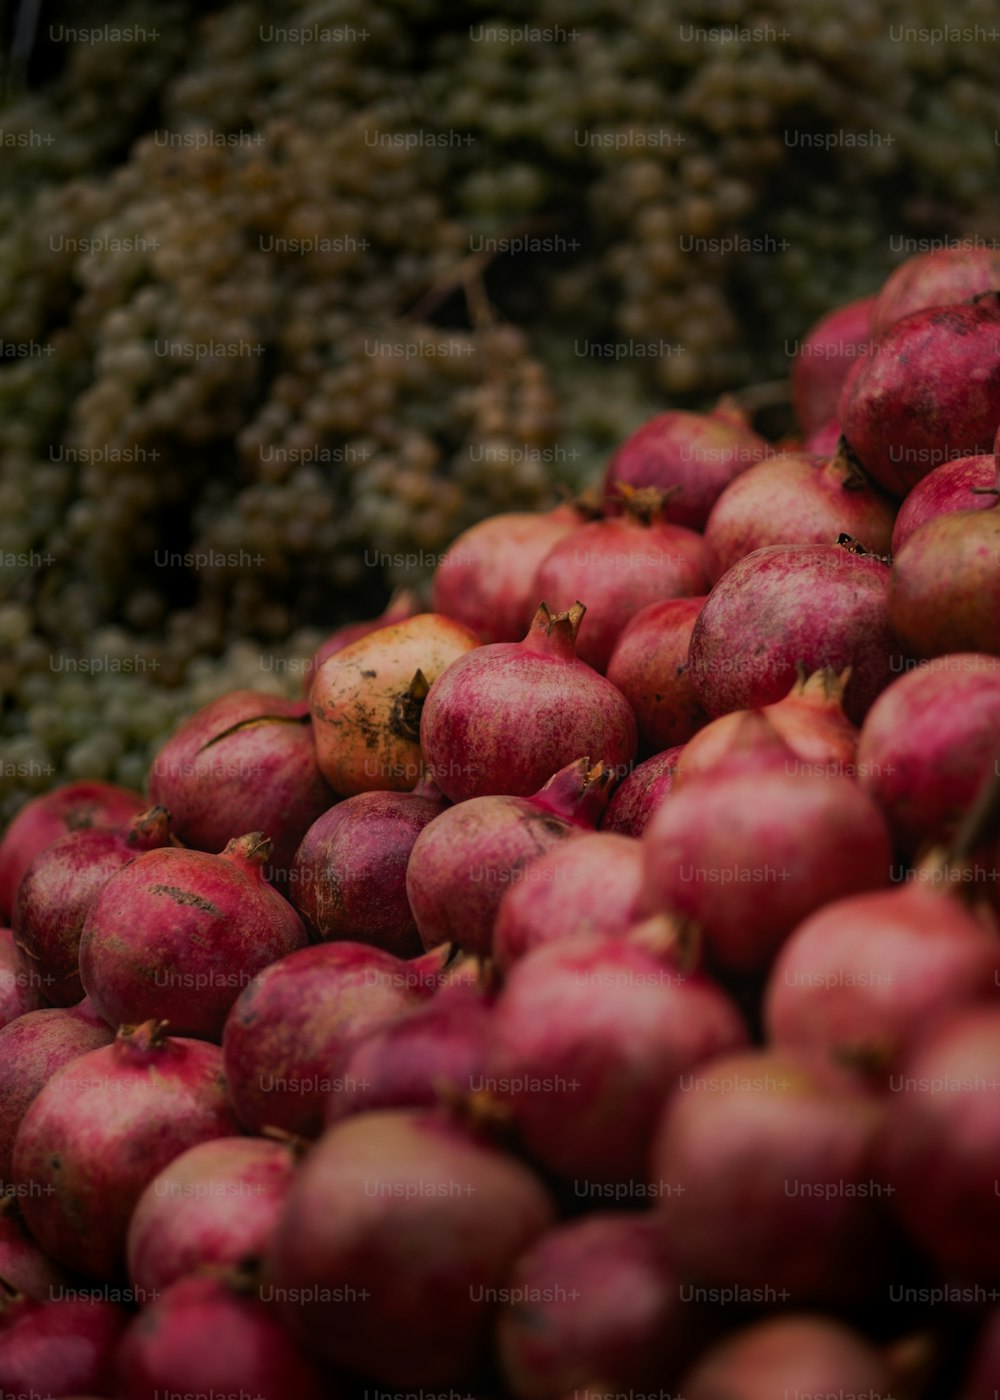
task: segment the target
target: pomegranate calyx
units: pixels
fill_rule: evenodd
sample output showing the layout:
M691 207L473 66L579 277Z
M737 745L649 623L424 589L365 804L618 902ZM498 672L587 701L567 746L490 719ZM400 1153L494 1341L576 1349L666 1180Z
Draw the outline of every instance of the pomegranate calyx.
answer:
M645 526L650 526L659 522L670 499L681 492L681 487L677 484L663 489L653 486L636 487L620 481L616 485L616 498L623 505L626 518Z
M600 491L595 485L585 489L575 496L567 493L567 501L585 521L594 521L602 518L604 514L603 501Z
M829 462L830 467L843 474L841 485L843 490L860 490L870 487L870 483L863 469L861 461L842 432Z
M444 985L460 982L473 986L487 997L498 989L501 981L500 971L493 957L468 951L455 944L457 951L445 967L448 975Z
M576 639L580 624L587 610L583 602L577 601L565 612L554 613L543 600L538 606L523 644L544 655L574 659L576 654Z
M658 913L636 923L626 934L627 941L661 960L667 960L676 965L678 979L684 978L696 969L700 962L703 939L703 928L696 920L670 913Z
M169 1021L151 1019L141 1023L119 1025L115 1040L130 1050L142 1052L161 1049L167 1041L167 1029Z
M824 702L841 702L853 668L849 665L838 673L833 667L825 666L807 675L804 664L799 661L796 665L798 679L791 693L800 699L805 698L810 699L815 698Z
M430 684L422 670L418 668L411 679L405 691L394 698L389 723L390 730L395 736L414 743L419 742L420 732L420 719L423 706L430 688Z
M144 850L149 849L166 844L171 814L164 806L158 804L136 815L128 824L125 835L126 844L130 847L137 846Z
M599 760L598 763L588 768L583 777L583 786L585 790L595 783L605 785L613 776L612 772L604 760Z
M894 557L890 554L881 555L869 549L862 543L846 532L841 532L838 536L836 544L851 553L864 558L874 558L887 565L891 565Z
M253 865L259 868L263 866L270 857L273 846L273 840L260 831L245 834L229 841L221 854L225 857L233 858Z
M602 760L593 766L588 756L576 760L551 776L541 790L527 800L541 809L575 825L596 826L610 796L611 786L615 776L614 771Z

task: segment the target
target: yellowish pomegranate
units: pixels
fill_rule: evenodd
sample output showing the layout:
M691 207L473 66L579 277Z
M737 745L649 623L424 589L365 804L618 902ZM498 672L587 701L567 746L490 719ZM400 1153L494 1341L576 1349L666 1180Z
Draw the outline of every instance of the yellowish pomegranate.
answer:
M419 735L421 710L429 687L454 660L480 644L472 630L437 613L422 613L367 634L328 658L318 669L310 698L319 768L334 791L346 797L373 790L409 791L417 784L421 766Z

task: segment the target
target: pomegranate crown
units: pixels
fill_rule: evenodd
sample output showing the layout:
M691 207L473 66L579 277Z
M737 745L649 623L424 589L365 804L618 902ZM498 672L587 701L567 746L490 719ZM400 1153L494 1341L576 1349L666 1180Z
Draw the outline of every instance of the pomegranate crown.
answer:
M536 805L577 825L596 827L609 799L616 772L603 760L593 764L587 755L574 761L551 776L540 791L530 799Z
M871 484L863 469L860 459L842 432L838 438L836 446L830 458L830 467L842 474L841 486L846 490L855 490L870 489Z
M151 1019L142 1023L120 1025L116 1034L116 1043L132 1051L143 1052L160 1049L166 1044L168 1021Z
M671 497L678 495L681 491L679 484L664 488L649 485L641 487L636 487L623 482L617 482L615 486L615 497L619 503L623 505L625 516L643 525L654 525L662 520Z
M850 664L839 672L828 664L809 674L802 660L796 662L796 670L797 678L786 699L799 698L828 702L840 703L853 668Z
M891 554L881 555L869 549L862 543L846 532L840 532L836 542L837 546L844 549L848 552L864 558L873 558L884 564L891 566L893 559Z
M583 602L577 601L566 611L554 613L543 600L538 606L527 634L522 644L543 655L574 659L576 654L576 640L581 622L587 610Z

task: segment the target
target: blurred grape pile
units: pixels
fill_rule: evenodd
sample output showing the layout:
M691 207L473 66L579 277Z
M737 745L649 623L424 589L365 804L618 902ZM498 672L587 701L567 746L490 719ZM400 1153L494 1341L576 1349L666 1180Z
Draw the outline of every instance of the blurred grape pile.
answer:
M503 8L429 0L289 0L283 5L148 0L80 6L46 2L26 72L10 63L0 122L0 818L66 775L141 783L150 754L182 713L235 684L295 694L303 655L342 617L377 612L392 585L425 576L457 531L494 510L547 505L555 484L590 480L620 436L667 403L702 406L723 390L785 376L796 339L829 306L866 293L923 240L1000 235L1000 112L993 0L930 3L766 0L755 8L725 0L509 0Z

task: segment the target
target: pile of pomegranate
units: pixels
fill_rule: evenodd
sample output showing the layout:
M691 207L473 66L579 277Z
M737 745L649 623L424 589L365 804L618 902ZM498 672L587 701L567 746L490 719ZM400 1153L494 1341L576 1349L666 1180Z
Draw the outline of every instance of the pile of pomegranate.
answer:
M996 1400L1000 1381L1000 259L971 250L919 255L896 271L877 297L833 311L806 338L792 376L801 441L771 445L733 408L659 414L619 447L594 506L492 517L454 541L423 608L413 597L325 642L300 703L240 690L192 714L156 756L146 794L77 782L30 801L0 841L0 1147L0 1394L151 1400L182 1394L337 1400L383 1390L534 1400L684 1395L685 1400L792 1400L821 1394L907 1400Z

